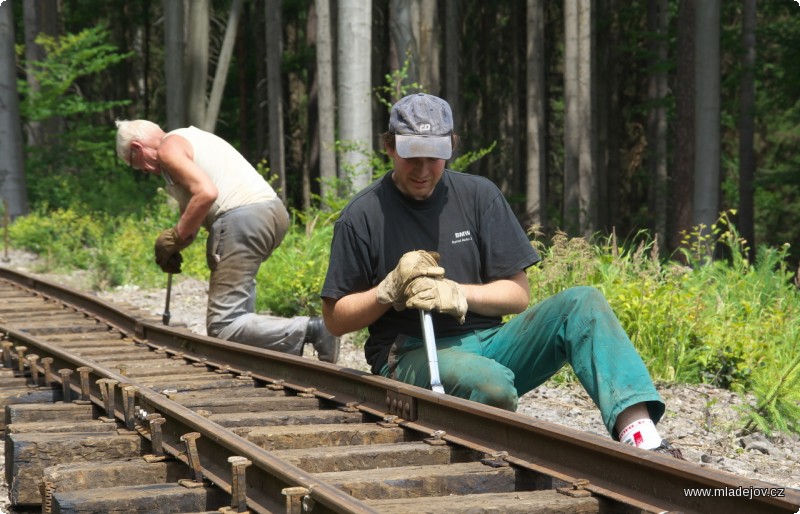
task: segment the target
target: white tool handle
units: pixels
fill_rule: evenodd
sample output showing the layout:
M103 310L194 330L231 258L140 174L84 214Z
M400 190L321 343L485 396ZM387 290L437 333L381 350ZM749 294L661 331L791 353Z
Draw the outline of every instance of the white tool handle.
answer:
M425 310L420 310L420 316L423 332L423 338L425 345L428 358L431 380L431 387L434 392L444 394L445 392L441 382L439 371L437 351L432 319L430 312Z

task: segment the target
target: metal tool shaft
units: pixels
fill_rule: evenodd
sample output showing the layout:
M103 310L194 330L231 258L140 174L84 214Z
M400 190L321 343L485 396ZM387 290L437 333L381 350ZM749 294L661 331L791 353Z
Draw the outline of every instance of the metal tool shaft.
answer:
M430 311L420 310L420 316L423 333L423 339L425 344L428 360L431 378L431 388L434 392L444 394L445 392L441 382L439 371L437 351L432 319Z
M170 300L171 294L172 280L173 274L168 272L168 279L166 295L166 299L165 310L162 316L162 325L169 325L171 315L170 312Z

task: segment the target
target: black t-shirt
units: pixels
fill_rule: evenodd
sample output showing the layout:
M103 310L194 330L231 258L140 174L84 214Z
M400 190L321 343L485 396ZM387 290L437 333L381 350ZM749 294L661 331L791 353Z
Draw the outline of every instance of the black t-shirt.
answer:
M398 190L389 173L360 192L348 203L335 224L329 267L320 296L335 299L374 287L395 267L404 253L415 250L437 251L441 256L440 265L445 269L447 278L463 284L481 284L512 276L541 260L499 189L491 182L483 177L446 170L429 198L420 201L409 198ZM369 337L365 347L365 357L376 375L386 362L391 345L400 333L421 339L422 335L418 312L390 310L369 327ZM436 337L453 336L498 325L502 318L485 316L468 311L464 325L451 316L432 313Z

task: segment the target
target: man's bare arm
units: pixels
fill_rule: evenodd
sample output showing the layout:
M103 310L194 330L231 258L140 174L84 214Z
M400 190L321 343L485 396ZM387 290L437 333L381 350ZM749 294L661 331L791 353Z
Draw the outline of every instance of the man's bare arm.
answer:
M185 138L177 135L172 135L164 139L158 150L159 160L164 170L169 174L173 181L186 189L191 197L176 227L179 238L190 240L194 238L202 223L218 195L217 188L210 179L193 161L193 153L191 145Z

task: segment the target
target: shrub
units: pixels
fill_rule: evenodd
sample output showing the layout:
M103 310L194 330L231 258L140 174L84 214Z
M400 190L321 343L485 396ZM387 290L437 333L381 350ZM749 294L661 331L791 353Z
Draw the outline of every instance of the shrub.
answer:
M257 311L265 310L275 315L289 317L300 315L319 315L321 311L321 302L319 295L327 271L333 227L332 222L319 222L325 219L331 220L330 215L316 213L303 224L297 223L299 213L293 213L293 222L283 242L261 268L257 276Z

